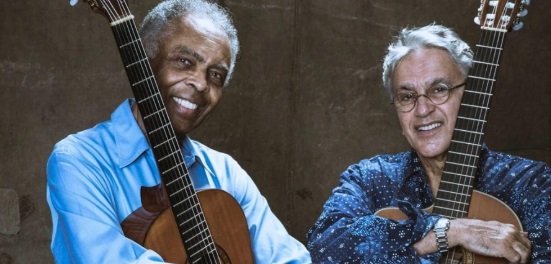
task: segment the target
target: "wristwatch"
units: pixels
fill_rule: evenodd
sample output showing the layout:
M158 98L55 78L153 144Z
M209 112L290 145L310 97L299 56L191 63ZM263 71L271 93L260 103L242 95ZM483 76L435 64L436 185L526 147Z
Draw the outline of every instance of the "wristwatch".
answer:
M435 223L433 231L435 232L436 239L438 250L438 252L443 253L447 252L448 250L448 244L447 231L449 228L450 222L448 218L442 217Z

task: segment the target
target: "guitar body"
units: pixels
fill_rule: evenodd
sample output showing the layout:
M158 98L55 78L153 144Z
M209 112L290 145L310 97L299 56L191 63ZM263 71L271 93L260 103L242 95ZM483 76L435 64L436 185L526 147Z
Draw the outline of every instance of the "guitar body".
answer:
M240 206L231 195L223 191L212 189L197 192L208 225L217 248L220 257L221 263L254 263L247 223L244 215ZM161 255L165 261L175 263L186 263L188 257L184 249L173 214L172 210L166 209L153 223L146 236L144 244L145 247L153 250Z
M520 220L509 206L496 198L490 195L474 190L472 196L467 217L473 219L478 219L487 221L494 220L499 222L512 224L521 230L523 229ZM472 264L494 264L509 263L505 258L496 258L478 255L463 249L459 250L456 249L455 255L458 255L459 258L457 263ZM374 213L378 216L394 220L406 220L409 218L401 211L395 207L390 207L388 208L384 208ZM425 210L432 213L432 207L425 209ZM440 262L444 264L448 262ZM449 255L452 251L450 249Z
M184 248L174 216L162 187L159 185L154 187L142 188L142 199L144 205L127 217L121 225L126 236L145 247L154 251L161 255L166 262L177 263L189 263L188 256ZM221 263L254 263L247 223L241 207L231 195L224 191L217 189L209 189L197 192L198 197L212 237L217 249ZM159 202L155 206L153 200Z

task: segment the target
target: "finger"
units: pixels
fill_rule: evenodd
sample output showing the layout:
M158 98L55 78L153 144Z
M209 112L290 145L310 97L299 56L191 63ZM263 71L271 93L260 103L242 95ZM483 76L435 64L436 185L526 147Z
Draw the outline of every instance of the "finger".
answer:
M531 242L528 236L528 233L526 232L519 232L520 236L518 236L518 241L520 241L523 245L529 249L531 248Z
M528 247L522 243L514 243L513 246L514 251L518 254L520 258L519 263L528 263L530 256L531 251L530 248L530 243Z

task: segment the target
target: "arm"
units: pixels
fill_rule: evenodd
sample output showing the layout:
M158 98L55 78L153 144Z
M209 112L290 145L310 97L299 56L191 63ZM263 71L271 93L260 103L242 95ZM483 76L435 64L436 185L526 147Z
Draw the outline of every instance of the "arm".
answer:
M372 174L381 172L367 171L360 164L349 168L340 178L340 183L324 206L324 210L315 225L308 233L309 241L308 245L314 261L320 263L365 261L372 262L379 260L391 261L391 263L418 263L434 261L438 259L439 255L435 254L420 257L413 246L415 242L426 236L439 217L421 212L421 210L410 208L408 215L413 216L410 220L400 221L395 221L375 216L374 212L383 207L389 206L388 202L393 199L398 187L396 182L392 182L383 176ZM380 201L386 199L385 203Z
M234 160L225 155L225 166L219 166L211 169L219 170L215 172L220 181L221 187L233 196L241 206L246 217L249 228L250 236L256 263L285 264L303 264L312 263L309 252L306 250L305 246L289 234L285 227L271 210L267 201L262 195L250 176ZM225 167L226 171L220 171L221 167ZM222 177L222 175L227 175L230 177Z
M79 160L66 152L54 152L48 161L47 172L48 176L47 183L47 200L52 213L53 231L51 249L57 263L161 263L162 259L158 254L141 246L125 237L121 229L117 213L113 207L117 202L118 197L113 197L109 183L100 175L103 171L93 164Z
M476 254L494 257L501 257L505 258L512 263L527 263L530 255L530 242L526 232L522 232L513 225L501 223L496 221L484 221L476 219L454 219L450 221L450 229L447 231L448 243L449 248L460 246ZM437 248L434 231L430 233L414 245L419 255L436 252Z

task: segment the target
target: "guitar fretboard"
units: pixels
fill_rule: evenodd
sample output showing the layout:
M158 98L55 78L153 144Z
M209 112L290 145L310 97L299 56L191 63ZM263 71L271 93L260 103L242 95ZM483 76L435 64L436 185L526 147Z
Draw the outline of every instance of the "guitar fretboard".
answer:
M468 210L479 163L479 157L483 142L486 125L489 114L492 95L504 44L506 32L491 30L483 30L473 60L473 66L470 71L460 107L456 123L442 177L433 212L451 218L462 218L467 216Z
M154 154L162 181L166 190L184 246L191 263L218 263L218 256L215 245L207 225L203 212L183 158L179 143L176 137L167 112L162 99L144 48L133 19L129 19L111 26L113 31L132 90L141 114L149 142Z

